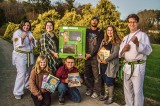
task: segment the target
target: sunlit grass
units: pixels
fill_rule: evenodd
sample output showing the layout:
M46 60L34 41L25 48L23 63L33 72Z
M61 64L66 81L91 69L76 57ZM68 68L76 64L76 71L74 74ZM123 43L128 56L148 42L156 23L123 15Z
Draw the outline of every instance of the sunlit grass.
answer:
M144 93L145 97L147 97L157 101L160 102L160 45L154 44L152 46L153 51L149 57L148 55L147 65L145 78L144 85Z

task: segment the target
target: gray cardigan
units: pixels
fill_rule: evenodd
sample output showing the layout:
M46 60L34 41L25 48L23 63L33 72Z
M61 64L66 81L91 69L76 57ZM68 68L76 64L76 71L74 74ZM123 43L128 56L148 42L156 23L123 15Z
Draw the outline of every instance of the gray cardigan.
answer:
M108 61L107 65L108 64L105 74L109 77L116 78L117 71L119 70L119 55L118 57L119 53L119 49L120 49L119 45L112 45L111 52L111 56L109 56L106 60L107 63ZM100 62L98 65L100 71ZM102 46L101 44L101 46L100 49Z

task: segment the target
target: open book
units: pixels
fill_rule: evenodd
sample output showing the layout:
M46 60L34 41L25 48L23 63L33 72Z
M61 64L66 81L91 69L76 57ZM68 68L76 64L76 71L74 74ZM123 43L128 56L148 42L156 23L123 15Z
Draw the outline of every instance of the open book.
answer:
M53 93L55 93L53 92L57 89L56 88L58 85L60 81L57 77L54 76L49 74L48 76L46 75L43 76L42 84L41 88L43 88Z
M106 48L102 47L97 54L98 54L98 55L100 59L100 60L104 60L108 58L110 55L110 50L106 50Z
M74 87L81 86L81 82L80 81L81 79L79 73L78 72L76 73L69 73L68 76L68 82L69 80L68 85L70 87Z

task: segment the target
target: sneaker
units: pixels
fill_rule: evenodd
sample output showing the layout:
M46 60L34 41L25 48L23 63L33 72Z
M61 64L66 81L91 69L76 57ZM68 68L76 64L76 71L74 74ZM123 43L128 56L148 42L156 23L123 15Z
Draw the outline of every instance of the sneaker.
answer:
M104 101L107 100L107 96L102 96L102 94L99 98L100 101Z
M15 97L15 99L21 99L21 95L14 95Z
M59 99L59 103L60 105L64 105L65 101L64 99Z
M109 99L105 101L104 104L110 105L109 104L113 103L113 98L111 97L112 98L107 98Z
M90 96L93 98L97 98L99 96L96 92L92 92L94 93Z
M88 96L90 96L92 94L92 90L87 90L85 94Z

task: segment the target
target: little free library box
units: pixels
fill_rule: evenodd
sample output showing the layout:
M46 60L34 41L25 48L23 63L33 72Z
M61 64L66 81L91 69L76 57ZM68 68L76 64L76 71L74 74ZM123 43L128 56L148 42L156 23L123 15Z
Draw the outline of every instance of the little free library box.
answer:
M72 56L76 58L85 58L86 37L86 28L81 26L61 26L59 29L60 33L59 34L59 57L62 58L66 58L68 56Z

